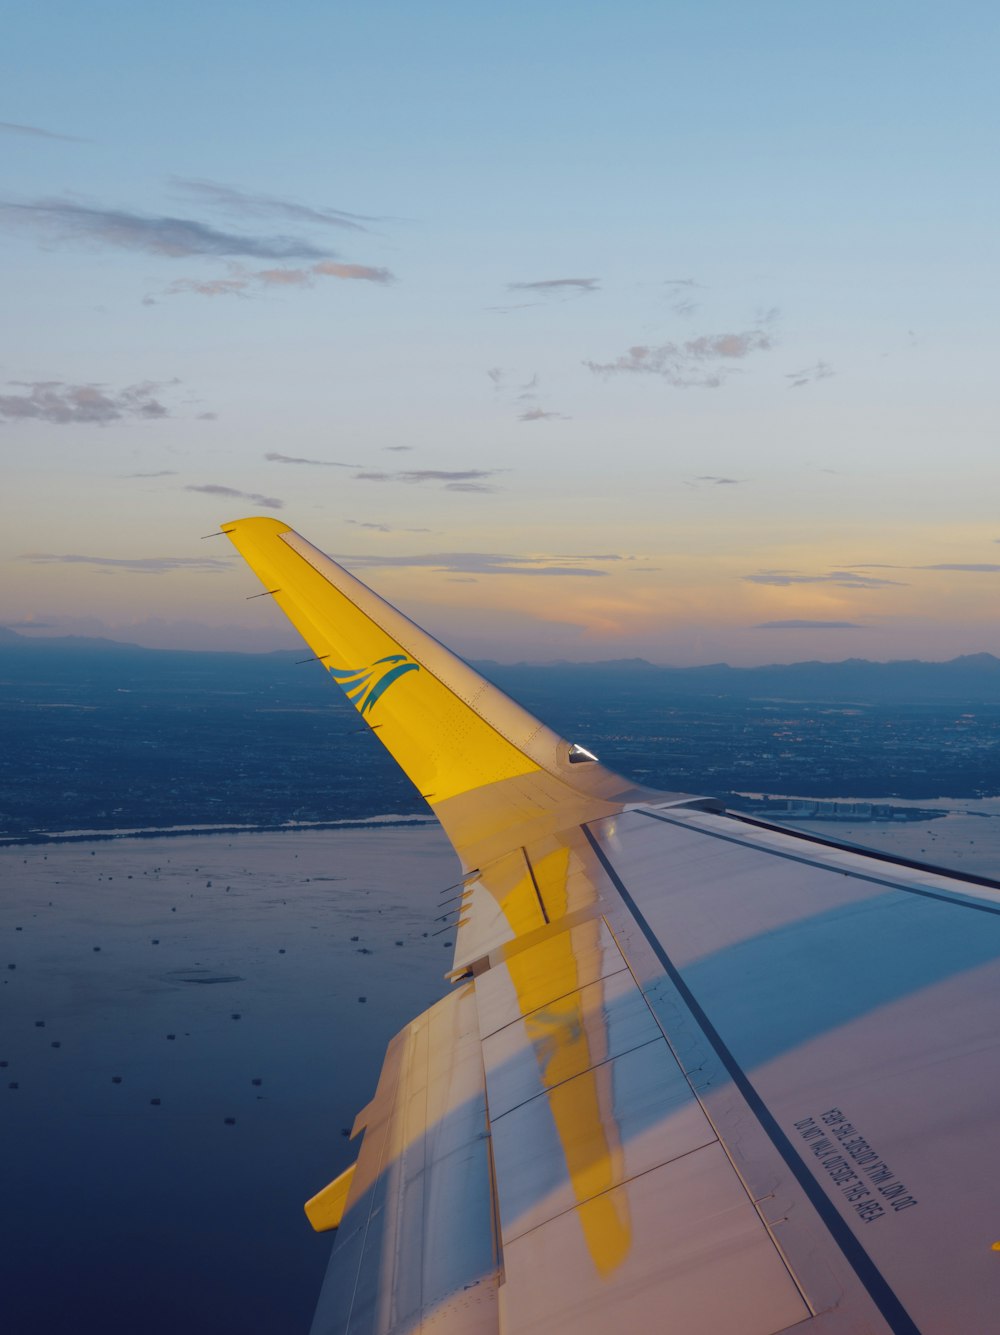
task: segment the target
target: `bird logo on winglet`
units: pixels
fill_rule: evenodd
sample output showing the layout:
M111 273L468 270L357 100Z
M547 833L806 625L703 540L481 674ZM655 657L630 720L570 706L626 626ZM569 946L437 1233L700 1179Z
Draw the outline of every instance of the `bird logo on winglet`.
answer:
M406 654L393 654L380 659L365 669L329 669L331 674L355 705L362 715L370 711L385 692L394 682L407 673L419 670L419 664L407 658Z

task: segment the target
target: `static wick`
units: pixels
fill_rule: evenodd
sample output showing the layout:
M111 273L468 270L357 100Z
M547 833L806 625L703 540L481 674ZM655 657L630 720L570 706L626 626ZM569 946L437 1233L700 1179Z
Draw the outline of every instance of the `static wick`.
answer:
M329 653L324 655L316 656L302 660L298 660L295 665L301 665L315 661L324 661L330 657ZM260 594L255 596L261 596Z
M219 530L207 535L202 535L201 540L205 540L212 537L219 536L228 536L228 530Z
M271 596L281 592L280 588L276 589L266 590L264 592L254 595L250 595L247 599L248 601L257 598L265 596Z

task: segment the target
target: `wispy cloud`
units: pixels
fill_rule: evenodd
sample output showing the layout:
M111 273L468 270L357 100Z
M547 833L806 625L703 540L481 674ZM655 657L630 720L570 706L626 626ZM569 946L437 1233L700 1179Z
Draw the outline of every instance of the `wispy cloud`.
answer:
M696 485L704 483L717 486L724 485L738 485L746 479L737 479L725 476L711 475L699 475L688 481L688 485Z
M700 336L681 342L669 342L656 346L636 345L612 362L602 363L588 360L583 363L593 372L605 376L626 373L655 375L678 387L719 388L732 370L731 363L743 360L754 352L767 351L773 346L772 336L764 329L756 328L745 332Z
M940 563L938 564L913 567L915 569L938 571L964 572L971 573L1000 573L1000 564L978 563Z
M536 281L530 281L512 282L507 284L507 290L533 292L541 294L574 292L580 294L589 293L599 290L600 279L594 278L561 278Z
M250 493L223 485L215 484L204 484L200 485L190 484L183 488L188 491L214 496L248 500L261 508L276 509L283 508L284 503L281 499L265 496L258 493Z
M357 468L358 464L326 460L322 460L305 457L291 456L276 452L268 451L263 456L266 461L275 462L284 464L342 468Z
M882 569L979 573L1000 573L1000 564L990 563L941 563L921 565L906 565L883 563L859 563L851 569Z
M858 629L865 630L870 628L862 624L848 621L824 620L793 620L771 621L757 624L753 629L774 630L835 630Z
M788 388L798 388L817 381L834 376L835 372L829 364L823 361L818 361L813 365L792 373L786 373L785 378L791 382Z
M24 391L16 394L0 394L0 421L39 420L60 425L87 423L106 424L127 418L149 420L170 416L168 410L155 396L164 386L153 382L144 382L126 387L119 391L110 391L101 384L71 384L59 381L10 382Z
M492 367L485 372L493 385L496 393L501 395L513 406L522 406L523 410L518 414L518 420L524 422L533 422L545 420L569 420L565 414L543 408L538 402L539 396L537 392L540 382L538 374L534 373L525 380L521 378L522 373L509 372L500 367Z
M211 297L226 296L244 297L256 290L271 288L310 288L315 286L317 279L327 277L348 281L363 281L385 286L395 282L395 276L385 268L326 260L304 268L279 268L252 271L238 264L229 264L227 277L195 278L181 278L172 282L166 290L167 295L192 294Z
M506 285L509 292L522 293L536 299L512 304L490 306L490 310L502 313L529 308L549 303L558 303L576 300L600 290L600 280L596 278L558 278L544 280L511 282Z
M318 275L333 277L346 280L358 280L386 284L395 281L394 276L388 269L364 265L340 263L331 261L324 261L313 266L311 272Z
M330 250L302 238L280 235L247 235L221 230L195 219L162 215L146 215L122 209L90 206L69 200L43 199L28 204L0 201L0 214L9 222L25 226L54 241L79 241L114 248L141 251L171 258L199 256L222 257L248 257L267 260L298 259L325 260L332 258Z
M141 472L136 472L122 475L123 478L130 479L152 479L169 476L176 476L176 470L157 470L159 471Z
M70 142L87 142L78 137L49 131L40 127L23 124L0 121L0 132L18 135Z
M397 453L408 452L412 452L414 446L404 445L389 445L383 447L384 451Z
M176 189L208 206L243 216L281 217L305 224L314 224L355 231L368 231L364 224L382 220L375 217L329 208L317 208L266 194L250 193L216 182L175 177L172 183Z
M606 571L578 564L578 558L541 556L527 557L490 553L462 552L404 556L346 555L337 558L352 566L368 568L391 567L427 568L462 575L480 576L492 574L590 578L606 576Z
M804 574L780 570L778 571L765 571L740 577L745 581L760 585L779 587L809 584L831 584L846 588L863 589L871 589L892 586L905 586L899 581L862 575L853 570L839 570L818 574Z
M565 420L564 415L554 411L547 411L537 407L529 409L518 416L518 420L525 422L529 422L553 419Z
M131 573L150 574L159 574L182 570L191 572L214 573L230 568L227 558L196 557L149 557L129 558L71 554L27 553L17 559L35 564L62 565L87 565L109 570L119 570Z
M344 523L366 530L387 534L395 532L412 533L429 533L434 531L428 528L408 527L399 528L382 523L367 521L359 521L347 518Z
M502 470L448 470L420 469L389 472L378 470L366 470L353 474L356 480L384 483L397 482L408 484L439 483L446 489L467 492L490 492L498 489L486 480L495 476Z

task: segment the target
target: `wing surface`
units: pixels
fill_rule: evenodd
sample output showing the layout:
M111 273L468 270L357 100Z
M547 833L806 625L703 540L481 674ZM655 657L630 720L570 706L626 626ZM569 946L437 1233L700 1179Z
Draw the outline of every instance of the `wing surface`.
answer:
M702 1335L773 1335L792 1330L824 1335L984 1335L1000 1327L1000 1192L995 1143L1000 1082L1000 885L904 864L742 820L689 797L638 791L573 750L298 536L273 520L248 520L224 527L382 740L428 797L461 857L465 873L453 892L456 945L452 991L392 1041L373 1102L358 1116L359 1150L312 1335L594 1333L614 1328ZM378 691L385 669L413 665Z

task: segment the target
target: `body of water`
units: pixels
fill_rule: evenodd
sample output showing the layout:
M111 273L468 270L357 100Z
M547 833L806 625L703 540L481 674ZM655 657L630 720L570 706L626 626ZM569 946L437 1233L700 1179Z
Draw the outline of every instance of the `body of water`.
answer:
M0 848L0 1143L3 1147L2 1329L10 1335L76 1335L81 1329L141 1335L293 1335L308 1329L333 1239L311 1232L301 1206L357 1155L343 1133L374 1092L387 1042L402 1025L446 992L452 937L432 935L439 891L457 878L458 863L437 825L426 827L134 839Z

